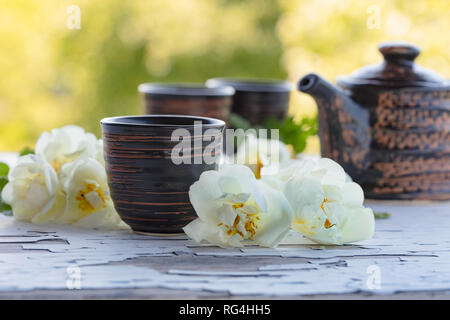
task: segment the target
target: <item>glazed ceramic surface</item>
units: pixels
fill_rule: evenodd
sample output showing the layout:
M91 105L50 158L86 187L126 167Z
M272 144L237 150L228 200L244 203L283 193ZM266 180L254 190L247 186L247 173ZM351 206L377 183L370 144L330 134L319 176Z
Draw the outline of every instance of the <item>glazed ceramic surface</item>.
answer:
M222 135L225 124L222 120L200 117L152 115L153 116L127 116L102 119L101 124L103 132L104 152L107 175L113 201L116 209L123 220L137 232L163 234L181 233L184 226L197 217L196 213L190 203L188 194L189 188L199 177L203 171L217 169L217 163L208 164L203 160L203 156L219 157L222 149ZM189 150L184 150L182 154L184 163L178 164L173 162L172 149L180 143L179 139L172 139L172 133L177 129L184 129L192 138ZM217 129L220 135L206 137L205 132L209 129ZM201 128L193 124L195 120L202 124Z
M143 109L143 114L165 114L188 115L218 118L228 123L234 89L230 87L211 88L198 84L169 84L145 83L138 86L138 89L142 97Z
M356 182L362 184L367 198L390 199L417 199L450 200L450 83L433 72L416 65L414 60L420 52L417 47L401 43L387 43L381 45L379 49L385 60L380 64L361 68L348 77L338 77L338 88L315 74L310 74L302 78L298 84L299 90L313 96L319 107L319 132L322 156L331 158L340 163Z
M266 118L274 118L282 121L286 117L288 110L290 94L292 87L290 83L282 80L264 79L250 79L228 78L215 78L207 80L206 85L210 87L232 86L236 91L233 99L232 108L232 112L238 114L246 119L253 125L264 125Z

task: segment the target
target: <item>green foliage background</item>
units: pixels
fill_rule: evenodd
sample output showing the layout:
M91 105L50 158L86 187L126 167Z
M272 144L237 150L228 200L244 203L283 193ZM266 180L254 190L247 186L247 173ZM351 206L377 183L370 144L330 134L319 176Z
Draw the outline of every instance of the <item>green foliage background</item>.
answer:
M285 78L295 82L306 73L317 72L332 80L336 75L346 74L363 65L381 60L376 48L380 41L402 39L421 45L423 52L417 62L448 77L450 73L450 57L448 53L450 18L450 0L440 0L238 0L2 0L0 10L0 68L2 75L0 82L0 150L20 150L23 146L32 145L42 131L70 123L78 124L100 136L99 119L108 116L140 113L140 98L137 92L137 84L149 81L167 82L172 81L202 82L211 77L220 76L235 76ZM317 111L312 99L299 93L292 93L290 113L298 120ZM66 9L71 5L77 5L81 10L81 29L69 29L66 24L71 15ZM318 151L318 140L313 138L307 146L310 151Z

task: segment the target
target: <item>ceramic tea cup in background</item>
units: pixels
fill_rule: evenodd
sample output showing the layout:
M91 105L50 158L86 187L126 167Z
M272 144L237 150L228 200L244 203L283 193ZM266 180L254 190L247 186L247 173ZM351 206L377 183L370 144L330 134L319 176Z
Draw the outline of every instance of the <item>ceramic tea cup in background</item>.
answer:
M146 116L129 116L106 118L101 121L107 177L114 206L121 217L135 232L149 234L170 234L183 233L182 228L197 216L189 200L189 187L197 180L203 171L216 169L222 149L222 137L225 124L222 120L211 118L174 115L150 115ZM187 147L180 151L180 140L184 142L189 141ZM174 134L177 138L173 139Z
M142 96L143 110L143 114L174 114L200 116L216 118L228 122L234 89L231 87L222 86L217 88L209 88L202 84L192 84L186 83L182 84L170 83L165 84L161 83L145 83L138 86L138 90Z
M288 110L290 95L293 87L291 83L283 80L267 79L214 78L206 82L206 87L217 88L229 86L235 89L231 111L241 116L247 120L253 125L264 125L266 118L273 118L282 120L286 117Z

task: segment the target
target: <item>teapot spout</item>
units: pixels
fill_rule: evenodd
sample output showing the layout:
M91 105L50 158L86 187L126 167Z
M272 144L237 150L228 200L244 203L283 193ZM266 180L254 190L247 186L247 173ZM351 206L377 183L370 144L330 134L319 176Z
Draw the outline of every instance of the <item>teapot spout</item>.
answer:
M318 105L319 117L319 134L322 156L332 159L341 164L344 168L352 177L357 179L369 163L370 132L369 123L369 114L368 110L355 103L343 90L325 80L316 74L308 74L298 81L298 87L299 90L312 96Z
M345 93L341 89L334 85L330 83L318 75L312 73L305 76L299 80L298 85L298 90L302 92L306 93L310 95L318 102L318 100L328 100L337 96L344 98Z

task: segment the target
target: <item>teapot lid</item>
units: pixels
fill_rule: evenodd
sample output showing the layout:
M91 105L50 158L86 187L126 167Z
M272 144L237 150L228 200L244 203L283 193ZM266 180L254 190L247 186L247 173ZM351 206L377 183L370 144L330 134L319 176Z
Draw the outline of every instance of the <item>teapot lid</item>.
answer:
M363 67L357 70L348 76L337 77L337 83L344 87L350 87L370 85L389 87L436 87L443 86L448 84L446 80L431 70L424 68L414 63L414 59L420 54L420 49L416 46L399 41L395 42L388 42L380 44L379 49L384 58L383 63Z

